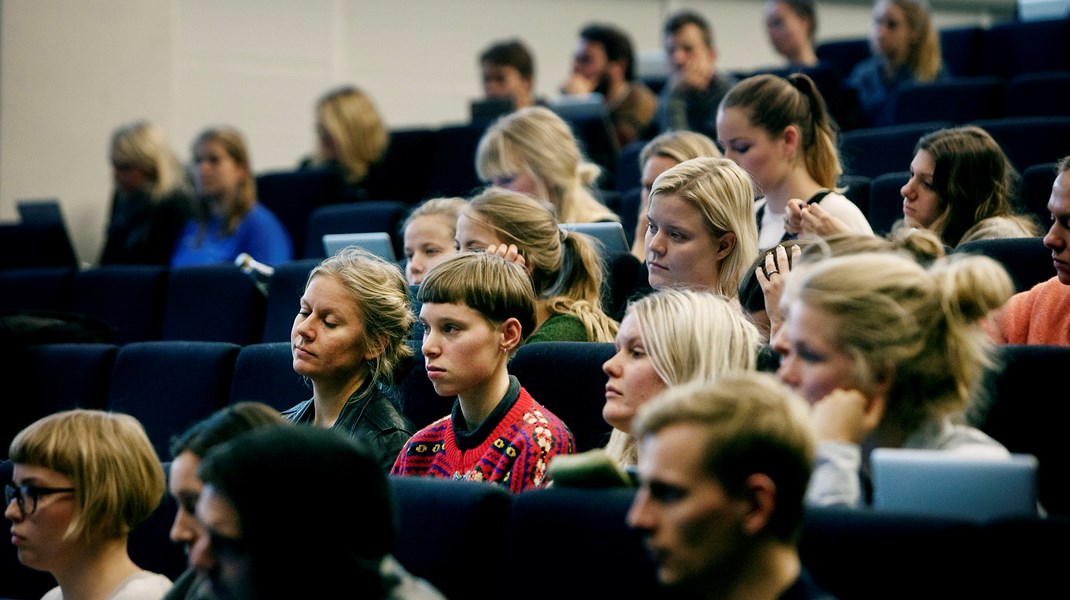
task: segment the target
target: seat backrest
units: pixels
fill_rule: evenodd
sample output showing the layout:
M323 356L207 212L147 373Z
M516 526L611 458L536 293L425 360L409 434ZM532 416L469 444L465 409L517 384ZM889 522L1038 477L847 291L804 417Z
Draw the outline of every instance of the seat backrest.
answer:
M854 66L871 55L870 45L867 38L856 38L824 41L815 47L815 51L820 61L831 65L843 76L849 75Z
M259 174L256 178L258 201L268 208L283 224L292 241L295 253L299 253L305 246L305 234L309 217L312 211L318 207L342 201L342 182L333 170L312 168L295 171L277 171Z
M961 27L945 28L938 32L940 44L941 57L948 72L952 75L958 77L970 77L976 75L977 67L977 55L979 54L984 32L982 27L975 25Z
M843 194L856 205L863 214L868 216L872 178L861 175L842 175L837 183L838 186L844 188Z
M514 553L501 548L540 547L546 552L545 545L531 541L534 528L518 538L506 538L506 524L512 497L503 487L486 483L418 477L389 477L398 506L398 529L394 546L394 555L408 571L429 581L448 598L468 598L475 600L501 598L503 589L510 589L510 597L516 588L538 588L542 586L532 583L517 586L514 578L510 587L504 588L488 580L501 571L517 573L499 562L508 555L507 565L523 564L512 560ZM541 561L529 564L538 569L541 577L546 570ZM473 581L473 570L478 571L477 582Z
M985 119L999 118L1003 116L1006 87L1004 80L993 77L974 77L953 79L909 86L897 91L893 101L893 122L898 124L919 123L934 121L949 121L961 123Z
M6 270L0 269L0 310L32 310L65 311L70 308L75 269L66 267L41 267L37 268L24 268ZM0 238L4 232L0 230Z
M130 414L141 421L161 459L170 455L168 449L171 438L226 404L229 397L234 367L240 346L230 343L216 342L157 341L126 344L120 349L116 357L106 406L108 410Z
M909 179L909 173L903 172L890 172L873 178L870 188L869 207L867 218L872 228L877 235L883 235L891 231L893 224L902 217L903 198L900 191Z
M300 299L304 291L309 272L321 263L321 259L309 258L285 263L276 267L269 283L269 293L266 300L265 314L260 342L281 342L289 340L294 319L300 306Z
M482 184L476 172L475 165L477 146L486 128L485 124L472 124L444 126L435 132L430 165L427 197L451 197L455 196L470 197Z
M310 384L293 370L291 349L289 342L252 344L242 347L237 357L228 402L254 401L270 405L281 412L311 397L312 391Z
M911 162L917 142L923 135L951 125L950 121L935 121L937 122L918 123L851 130L844 132L841 138L841 153L846 174L875 178L882 174L904 170Z
M1054 162L1065 156L1070 154L1070 116L1049 116L1047 117L1014 117L977 121L973 123L986 130L999 144L1013 165L1020 172L1033 165Z
M428 128L391 130L389 144L385 154L379 162L371 166L367 178L361 183L367 191L368 199L393 198L410 204L414 204L425 198L430 176L435 130Z
M322 207L312 212L308 225L305 254L306 258L324 258L326 255L322 241L324 235L340 233L385 232L392 234L398 230L398 225L410 206L404 202L393 200L370 200L353 203L348 203ZM401 256L400 250L395 239L395 252Z
M233 265L201 265L172 268L169 275L161 336L162 340L208 341L226 342L242 345L261 341L266 300L252 278Z
M1070 72L1054 72L1050 73L1027 73L1015 76L1008 82L1007 95L1006 115L1010 117L1017 116L1041 116L1070 115L1070 107L1064 100L1070 96Z
M604 446L612 429L602 417L602 408L605 402L605 386L608 379L601 366L616 352L612 343L576 342L545 342L521 346L510 363L509 370L533 398L562 420L571 430L575 438L578 452Z
M975 254L987 256L1001 263L1013 280L1017 292L1026 291L1035 285L1051 278L1055 273L1051 258L1051 251L1043 245L1043 237L1031 237L1029 238L1014 238L979 240L962 243L954 249L955 253Z
M616 190L623 195L641 184L642 165L639 164L639 156L649 140L633 141L621 148L615 169L615 178Z
M1020 73L1070 70L1070 18L1018 22L1008 22L994 25L984 31L977 64L979 74L996 76L1008 79Z
M120 344L137 341L149 341L159 339L161 331L166 300L168 268L161 265L109 265L81 271L75 275L73 285L72 310L84 314L101 319L115 328L115 343Z
M1051 162L1032 165L1022 171L1018 199L1022 207L1029 214L1036 216L1043 227L1047 228L1050 224L1050 212L1046 206L1050 198L1054 182L1057 176L1057 163Z

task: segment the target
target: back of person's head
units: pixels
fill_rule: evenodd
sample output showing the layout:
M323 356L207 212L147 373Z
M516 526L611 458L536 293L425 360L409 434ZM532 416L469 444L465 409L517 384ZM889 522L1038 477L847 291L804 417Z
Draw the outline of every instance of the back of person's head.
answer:
M605 218L614 219L615 215L593 197L588 189L596 180L600 173L600 167L584 160L570 126L554 112L545 107L533 106L500 117L484 134L477 147L476 166L479 177L486 182L505 177L511 178L522 172L530 174L534 181L539 198L550 203L555 209L557 218L564 223L593 221Z
M361 248L349 247L323 261L310 272L305 288L317 277L331 277L345 289L358 309L365 338L363 343L379 351L369 368L369 372L374 380L390 380L401 361L411 355L412 349L405 343L415 320L411 308L408 284L399 267Z
M841 256L820 260L787 279L782 301L786 307L796 300L832 316L833 343L851 356L853 385L865 391L879 385L888 385L885 420L890 419L909 434L926 419L961 414L979 389L983 371L993 365L991 341L979 325L980 320L999 307L1013 294L1013 284L1001 265L988 257L956 254L936 261L928 270L906 256L884 252Z
M580 32L580 39L601 44L604 49L607 60L611 62L623 61L625 70L624 74L626 81L633 81L635 77L635 57L632 43L627 34L615 26L607 24L596 23L585 26Z
M939 73L942 66L942 60L939 36L937 30L933 25L929 5L926 0L877 0L877 7L884 3L896 6L902 10L906 19L911 38L909 54L906 63L918 81L923 82L933 81Z
M382 597L379 563L392 547L395 531L395 505L390 488L372 453L357 441L335 431L311 427L277 427L248 432L210 451L199 469L201 479L232 504L239 518L242 545L249 550L254 586L251 597L269 598L332 597L342 589L353 589L374 598Z
M803 248L799 261L802 265L837 256L878 252L898 253L913 259L925 268L946 255L945 246L936 234L926 229L899 227L885 237L854 233L837 233L814 240Z
M665 36L669 36L674 34L687 25L694 25L701 31L703 40L707 47L713 49L715 45L713 30L708 21L700 13L690 10L682 10L669 17L665 23L663 30Z
M804 495L815 463L815 443L807 404L771 375L754 372L723 374L714 384L698 381L672 388L639 409L632 429L640 441L674 425L691 424L700 426L705 432L703 438L695 441L695 451L700 454L707 475L717 481L729 496L736 498L748 497L746 480L756 473L770 478L775 486L775 507L764 530L778 541L795 542L802 524Z
M684 290L661 290L629 304L625 315L633 315L638 322L640 338L656 373L668 386L679 385L692 380L711 381L729 370L755 369L756 354L760 339L757 331L727 299L711 292Z
M769 74L757 75L746 79L733 86L721 101L720 110L728 108L738 108L745 112L753 126L765 130L771 138L781 138L788 127L796 127L800 137L799 146L806 169L816 182L826 188L833 189L843 171L837 148L837 135L836 128L823 97L810 77L804 74L796 73L785 78Z
M517 319L521 326L521 339L525 339L535 328L537 322L535 296L530 277L520 266L501 257L483 252L461 252L432 268L419 289L417 298L420 303L457 304L464 305L480 314L496 327L511 318Z
M506 244L515 244L525 260L537 298L548 301L550 312L571 314L583 321L592 341L611 341L616 332L615 325L603 313L601 307L603 272L602 262L594 240L585 234L562 230L550 210L542 203L525 195L491 186L473 199L462 210L462 214L474 221L494 230Z
M233 127L221 126L206 129L199 134L192 145L192 154L195 161L199 150L204 145L210 143L218 144L222 149L246 175L244 180L240 182L235 201L229 204L231 212L228 216L230 223L227 231L232 233L237 224L256 204L256 184L247 143L242 133Z
M934 164L932 185L944 209L930 227L950 246L956 246L964 233L982 219L1013 214L1011 195L1017 180L1017 173L996 141L984 130L975 126L962 126L933 132L921 137L914 152L925 150L931 157Z
M702 157L686 161L662 173L655 181L651 191L651 202L659 196L674 196L696 207L703 216L703 225L716 237L731 232L735 237L734 247L719 265L718 288L715 292L734 297L745 270L758 252L758 238L756 220L753 208L754 199L752 182L748 174L730 159Z
M142 425L132 416L95 410L76 409L52 414L35 422L18 433L10 445L9 459L14 463L43 467L61 473L70 479L77 508L65 534L67 539L81 539L94 543L123 538L153 513L164 495L165 479L161 463Z
M345 171L348 184L358 183L366 176L370 165L380 160L385 153L389 140L388 131L371 98L357 87L345 86L329 92L320 99L316 108L320 140L318 159L322 162L326 160L323 145L330 143L334 149L335 158Z
M227 406L214 412L208 417L196 423L184 432L171 439L170 451L173 458L187 451L202 459L210 449L243 433L260 428L288 423L275 408L259 402L242 401Z
M639 156L639 166L642 170L646 162L653 157L662 157L670 159L678 163L695 158L704 157L721 157L722 154L712 139L700 133L684 130L674 130L659 134L648 142L642 149Z
M188 181L179 161L168 142L163 130L159 125L145 120L138 120L121 126L113 132L110 145L110 159L115 169L130 168L140 171L150 182L149 191L152 198L157 200L176 190L188 188Z
M529 49L517 38L493 43L482 52L479 57L480 63L485 63L497 66L511 67L517 70L521 77L530 80L534 78L534 59Z

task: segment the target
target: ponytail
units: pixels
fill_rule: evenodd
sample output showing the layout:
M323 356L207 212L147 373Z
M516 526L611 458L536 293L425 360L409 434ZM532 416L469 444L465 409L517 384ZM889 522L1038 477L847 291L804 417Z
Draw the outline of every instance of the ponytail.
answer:
M595 241L586 234L562 230L562 260L556 281L539 295L546 299L551 314L565 314L575 317L583 323L590 341L613 342L619 325L604 313L601 307L601 284L603 277L601 258L595 247Z
M806 100L810 119L809 127L802 127L804 140L804 158L807 169L816 182L828 189L833 189L843 172L837 149L837 128L829 113L826 103L812 79L804 74L796 73L788 76L788 80Z

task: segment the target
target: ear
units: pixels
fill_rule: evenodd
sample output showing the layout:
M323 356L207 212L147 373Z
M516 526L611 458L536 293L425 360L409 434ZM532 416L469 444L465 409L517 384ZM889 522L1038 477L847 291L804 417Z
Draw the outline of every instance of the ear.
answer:
M368 345L363 357L365 361L370 361L380 356L385 350L387 346L387 337L383 335L376 339L366 339Z
M789 158L794 156L801 143L801 133L798 127L794 125L789 125L784 130L782 136L784 144L785 156Z
M520 345L522 338L522 326L517 318L509 318L500 325L498 329L501 336L499 344L499 350L505 353L511 352L515 348Z
M743 517L741 525L744 532L753 537L761 534L766 528L776 508L776 485L770 477L762 473L752 473L745 481L745 500L747 504L747 510Z
M895 365L887 365L876 373L875 382L865 394L867 398L863 419L863 423L867 431L873 431L877 429L881 422L887 407L887 397L895 379Z
M717 243L717 250L714 258L718 261L722 260L732 252L736 244L736 236L735 232L725 232L720 238Z

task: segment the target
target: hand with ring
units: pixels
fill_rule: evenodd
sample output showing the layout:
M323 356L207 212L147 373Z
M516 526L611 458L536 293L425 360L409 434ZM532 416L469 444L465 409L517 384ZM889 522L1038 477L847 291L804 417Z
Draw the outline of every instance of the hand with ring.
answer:
M780 310L780 300L783 290L785 278L801 255L801 247L797 245L792 245L790 251L783 246L778 244L775 248L768 250L765 255L765 264L756 269L755 274L763 293L766 311L770 322L770 339L772 339L782 322L782 316Z

